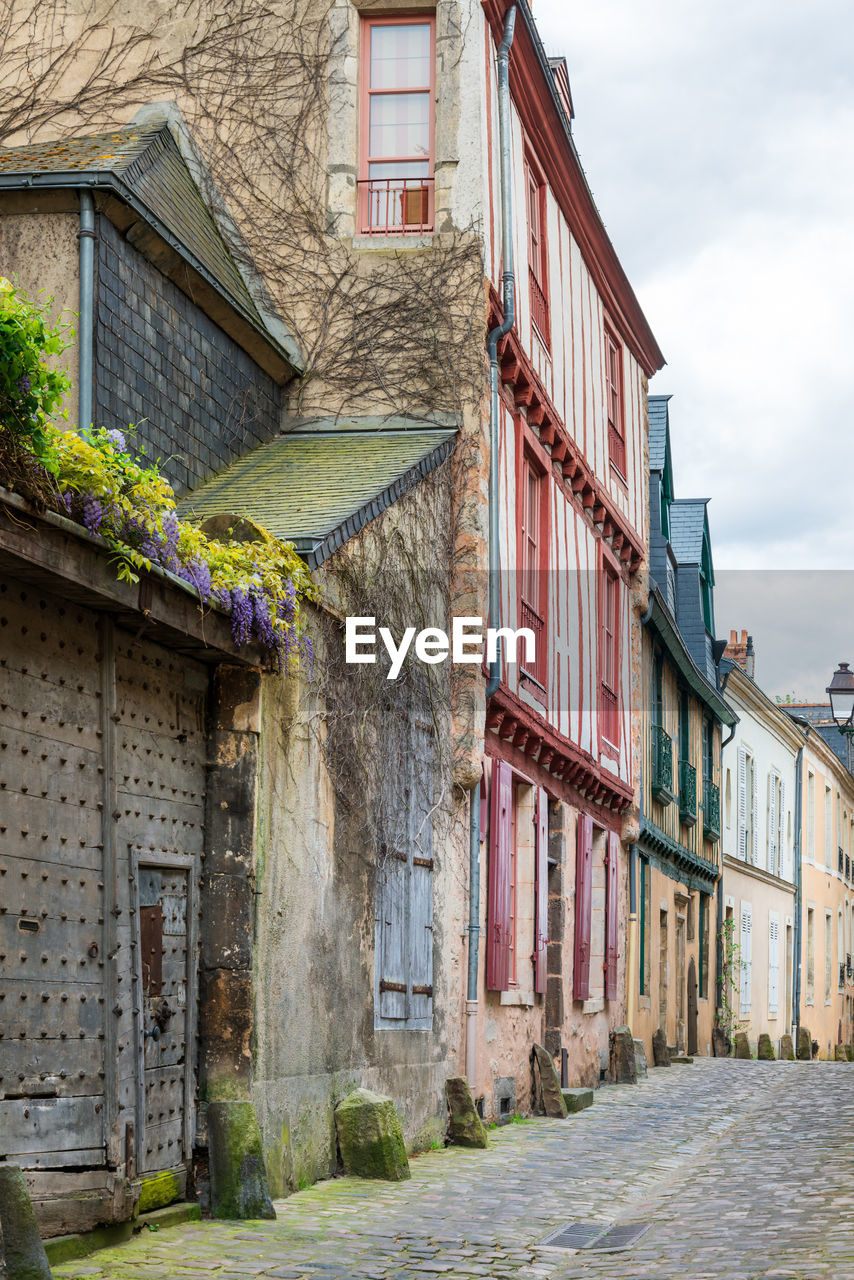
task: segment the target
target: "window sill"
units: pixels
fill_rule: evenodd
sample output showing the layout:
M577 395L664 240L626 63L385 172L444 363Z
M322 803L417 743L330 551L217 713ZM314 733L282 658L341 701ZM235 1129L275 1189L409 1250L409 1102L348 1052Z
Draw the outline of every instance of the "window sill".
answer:
M545 707L547 706L547 692L544 686L534 677L524 670L520 670L520 683L533 698Z
M603 996L589 998L582 1003L582 1014L592 1014L604 1011L605 1003Z
M514 988L500 993L500 1005L510 1007L530 1007L534 1005L534 993Z
M651 997L647 995L642 995L639 997L638 1006L639 1010L646 1011L651 1011Z
M398 249L422 249L433 248L434 242L434 233L416 232L402 232L391 234L355 234L352 238L352 248L358 251L363 250L388 251Z
M618 480L628 495L629 491L628 481L616 462L609 458L609 466L612 477Z

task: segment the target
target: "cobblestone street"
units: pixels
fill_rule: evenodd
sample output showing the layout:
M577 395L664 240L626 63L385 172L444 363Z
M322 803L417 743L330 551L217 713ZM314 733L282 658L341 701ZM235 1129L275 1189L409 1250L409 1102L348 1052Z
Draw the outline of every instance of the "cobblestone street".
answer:
M563 1122L538 1119L493 1130L488 1152L432 1151L413 1160L411 1182L389 1185L342 1178L323 1183L277 1203L277 1223L188 1225L155 1234L145 1231L127 1245L55 1268L56 1276L160 1280L183 1276L235 1278L262 1276L285 1280L393 1280L490 1276L569 1280L576 1277L662 1278L847 1277L854 1279L854 1067L833 1063L767 1063L703 1060L652 1072L637 1087L601 1088L592 1108ZM630 1249L614 1254L539 1247L552 1231L572 1221L652 1224Z

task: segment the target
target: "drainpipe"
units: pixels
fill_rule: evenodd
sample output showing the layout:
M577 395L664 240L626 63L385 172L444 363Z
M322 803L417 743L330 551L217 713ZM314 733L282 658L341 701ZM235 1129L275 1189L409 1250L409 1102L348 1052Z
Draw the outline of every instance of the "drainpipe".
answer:
M517 7L514 2L507 11L502 40L498 48L497 61L502 241L502 294L504 321L487 334L487 351L490 368L490 463L488 492L489 558L489 621L494 628L499 626L499 423L499 391L498 342L512 329L515 319L515 283L513 267L513 212L512 195L509 74L509 56L514 34ZM470 790L470 852L468 982L466 1009L466 1076L473 1090L476 1086L477 1056L476 1036L477 1032L480 888L480 782ZM496 657L490 664L486 698L492 697L500 682L501 649L499 640L496 646Z
M490 368L490 463L488 497L489 519L489 620L492 627L498 628L500 599L499 582L499 421L500 408L499 389L498 343L513 327L515 320L515 286L513 248L513 220L509 75L509 55L514 33L517 5L512 3L506 14L503 38L498 50L497 60L503 274L502 279L503 322L488 332L487 351ZM501 648L498 640L486 691L486 698L492 697L500 682Z
M478 971L479 957L480 867L480 815L481 805L480 792L481 784L477 783L470 791L470 834L468 975L466 1009L466 1044L465 1073L472 1091L476 1089L477 1055Z
M626 978L627 988L626 1021L631 1031L634 1032L634 1002L638 988L638 970L639 966L638 945L637 865L638 861L638 845L632 842L629 847L629 904L627 974Z
M795 835L793 852L796 870L796 882L794 922L793 957L792 1027L796 1045L799 1026L801 981L802 897L802 779L804 746L797 752L794 828ZM809 738L811 727L810 723L801 717L793 717L804 731L805 739Z
M95 213L92 193L86 189L79 192L80 206L79 253L78 394L78 427L91 427L93 420L93 401L92 397L93 373L94 285L94 261Z

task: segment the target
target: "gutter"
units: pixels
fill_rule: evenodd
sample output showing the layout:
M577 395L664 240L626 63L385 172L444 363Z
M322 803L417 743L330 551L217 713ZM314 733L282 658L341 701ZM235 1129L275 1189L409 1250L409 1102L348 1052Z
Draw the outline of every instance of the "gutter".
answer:
M93 196L91 190L83 189L79 191L80 211L79 250L79 315L78 338L78 427L89 428L93 423L93 345L94 323L94 260L95 216Z
M794 826L795 835L793 852L796 866L796 881L793 948L794 952L792 1007L792 1025L796 1048L799 1028L802 962L801 949L802 925L802 808L803 759L804 746L797 753ZM812 726L810 722L800 717L792 716L793 720L804 728L805 740L809 739Z
M489 550L489 617L491 625L498 629L500 604L499 581L499 390L498 343L511 329L515 321L515 281L513 263L513 211L510 160L511 156L509 72L509 57L514 35L517 7L514 2L506 14L503 36L497 55L502 231L502 297L504 316L502 323L491 330L486 338L490 370L490 461L488 499ZM472 1091L476 1091L480 892L480 780L470 791L470 842L468 975L466 1009L466 1054L465 1073ZM500 684L501 651L499 639L486 690L486 698L491 697Z

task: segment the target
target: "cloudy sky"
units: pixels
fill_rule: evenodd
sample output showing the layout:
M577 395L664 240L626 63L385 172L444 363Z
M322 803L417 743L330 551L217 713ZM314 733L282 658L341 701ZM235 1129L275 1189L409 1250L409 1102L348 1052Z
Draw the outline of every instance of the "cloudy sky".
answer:
M854 565L854 450L850 447L854 402L854 15L846 0L691 0L534 0L534 12L549 53L567 56L573 93L576 142L600 211L669 364L650 385L653 392L670 394L677 496L709 496L714 558L718 574L717 631L744 626L756 635L759 681L768 692L819 697L838 658L854 660L854 573L837 573Z

